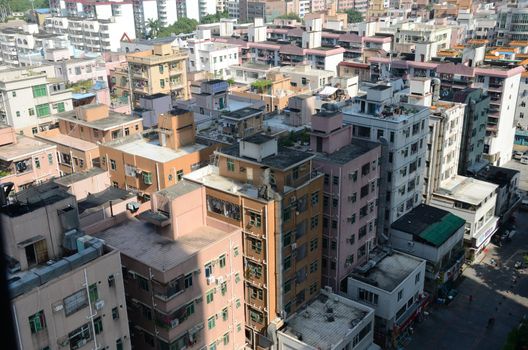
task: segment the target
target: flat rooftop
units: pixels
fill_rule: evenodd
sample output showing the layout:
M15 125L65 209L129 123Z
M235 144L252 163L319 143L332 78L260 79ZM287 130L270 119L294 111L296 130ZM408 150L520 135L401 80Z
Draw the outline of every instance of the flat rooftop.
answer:
M329 295L322 291L320 295L303 309L286 320L286 326L279 331L283 333L297 338L302 337L300 341L309 345L316 349L330 349L341 341L355 328L364 326L361 322L373 311L364 306L334 294ZM331 308L334 319L332 322L327 321L329 307Z
M17 143L2 145L4 146L0 146L0 159L6 161L13 161L23 159L31 156L37 153L53 149L57 146L51 144L40 141L34 138L27 137L20 135L16 135Z
M262 114L263 112L262 110L250 107L246 107L232 111L227 112L222 114L220 118L224 118L236 120L243 120L259 114Z
M520 171L512 169L501 167L491 166L487 166L478 174L478 178L486 181L491 182L500 186L509 185L511 181Z
M72 184L92 177L106 172L107 171L98 167L94 167L86 171L77 172L70 174L64 176L53 180L53 182L66 187Z
M181 196L201 188L201 185L184 179L184 180L180 181L174 185L159 191L157 193L166 198L170 200L176 199Z
M84 199L78 202L79 215L87 211L89 212L91 209L100 207L111 201L115 204L134 197L137 196L132 193L125 190L113 187L109 187L103 191L96 193L91 193Z
M331 161L329 162L340 164L345 164L358 157L378 147L381 147L379 143L372 142L364 140L357 140L353 139L351 144L343 147L337 151L331 154L319 154L316 156L316 160Z
M36 137L50 142L78 150L83 151L89 151L94 149L98 149L98 145L94 143L80 139L64 134L54 131L59 129L54 129L48 131L42 132L36 135Z
M421 264L422 264L423 260L404 254L393 251L392 253L385 256L365 273L359 274L355 273L351 276L355 279L384 290L391 293L396 288Z
M439 247L458 231L462 227L465 225L465 220L447 211L429 205L421 204L399 219L391 225L393 229L408 233L414 236L416 240L435 247Z
M149 141L138 135L133 135L129 137L112 141L103 145L122 151L125 153L141 157L162 163L168 162L177 159L186 155L194 153L207 148L207 146L196 143L192 145L182 147L175 150L170 148L161 146L155 142Z
M451 198L455 200L474 205L479 205L498 188L498 185L492 183L479 180L458 175L457 174L454 178L444 183L444 185L435 192L439 195Z
M154 225L143 222L133 218L96 235L100 239L104 240L106 244L118 250L123 254L144 264L160 271L167 271L174 268L187 260L206 247L229 236L231 232L227 232L208 226L202 226L182 236L181 238L174 240L161 236Z
M315 155L309 153L288 148L279 146L277 154L268 156L264 158L258 163L264 166L267 166L271 168L282 170L286 170L296 165L309 160L315 157ZM242 156L240 154L239 143L221 149L217 152L254 163L258 161L254 159Z
M75 110L69 111L56 114L54 115L59 119L67 121L92 128L94 129L106 131L114 128L137 122L142 120L142 118L139 118L125 114L117 113L110 111L108 117L93 121L88 122L77 118L76 115Z

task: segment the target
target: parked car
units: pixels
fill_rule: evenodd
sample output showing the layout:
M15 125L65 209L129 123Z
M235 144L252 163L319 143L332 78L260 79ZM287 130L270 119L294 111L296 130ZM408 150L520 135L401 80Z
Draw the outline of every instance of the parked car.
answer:
M523 154L523 152L519 151L513 151L513 153L512 158L516 160L520 160Z
M520 160L521 163L524 164L528 164L528 152L524 152L521 157Z

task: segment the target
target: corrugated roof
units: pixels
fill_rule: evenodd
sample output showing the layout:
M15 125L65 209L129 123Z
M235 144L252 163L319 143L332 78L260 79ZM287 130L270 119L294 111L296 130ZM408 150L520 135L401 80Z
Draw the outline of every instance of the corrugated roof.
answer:
M419 237L433 245L437 247L442 245L445 242L454 234L452 233L456 231L465 224L465 220L450 213L445 215L441 220L431 225L425 230L419 234Z

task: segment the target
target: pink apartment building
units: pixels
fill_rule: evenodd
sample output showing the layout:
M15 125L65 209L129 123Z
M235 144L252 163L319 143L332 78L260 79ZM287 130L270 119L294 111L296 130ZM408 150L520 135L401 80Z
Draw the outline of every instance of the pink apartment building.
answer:
M338 111L327 110L323 108L320 112L312 117L312 129L310 147L318 154L314 160L314 168L325 173L323 203L323 240L322 283L337 290L346 291L346 278L355 268L368 260L369 253L376 244L377 218L378 183L380 175L380 168L379 159L381 155L381 147L379 143L352 139L352 126L343 126L343 115Z
M177 185L152 194L151 209L138 215L139 219L132 219L98 234L107 244L121 252L127 298L128 313L131 324L132 342L135 349L143 350L160 349L239 349L244 347L245 341L244 331L245 327L242 249L242 234L239 228L207 216L205 186L181 180Z
M12 127L4 124L0 124L0 183L13 182L15 191L28 187L33 184L37 184L55 177L59 177L59 170L56 155L57 146L42 142L33 138L17 135Z

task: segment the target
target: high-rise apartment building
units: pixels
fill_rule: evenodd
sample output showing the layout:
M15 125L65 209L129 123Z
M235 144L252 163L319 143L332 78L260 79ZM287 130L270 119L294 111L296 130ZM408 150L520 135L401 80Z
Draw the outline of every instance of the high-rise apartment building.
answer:
M382 229L379 233L387 234L391 223L409 211L421 201L428 129L429 108L396 102L393 98L393 87L387 85L380 84L370 87L367 91L367 95L356 98L354 104L350 107L343 109L344 123L353 125L353 137L368 140L382 142L381 178L379 191L379 209L378 224Z
M133 6L134 19L136 32L136 37L142 37L149 33L151 28L148 27L149 22L158 20L161 27L167 27L177 21L177 0L161 0L149 1L135 0L132 2Z
M323 236L322 281L323 285L330 286L335 290L346 290L347 278L354 268L367 260L368 254L376 244L377 220L378 210L377 206L380 169L381 145L375 142L352 139L352 125L343 126L343 115L337 110L329 110L323 109L312 117L311 149L315 151L317 156L314 160L314 167L325 174L323 192Z
M187 175L186 179L204 185L208 216L242 228L242 250L244 266L245 288L246 341L252 347L266 342L267 330L276 320L300 309L317 295L321 286L322 202L323 175L315 171L313 165L314 155L296 150L279 147L276 139L258 133L216 152L215 163Z
M16 333L19 348L32 350L94 348L131 349L120 256L119 252L109 247L103 247L103 242L79 231L79 217L76 198L53 183L47 183L18 193L16 202L8 204L4 201L0 211L0 223L6 248L5 253L9 262L9 286ZM9 184L2 184L3 194Z

